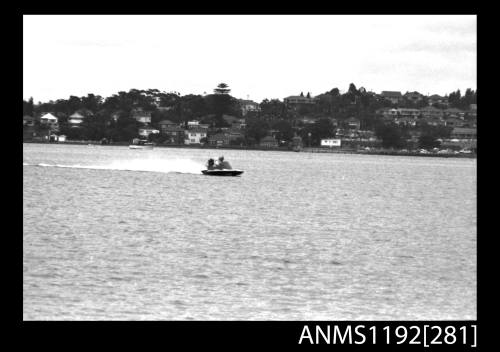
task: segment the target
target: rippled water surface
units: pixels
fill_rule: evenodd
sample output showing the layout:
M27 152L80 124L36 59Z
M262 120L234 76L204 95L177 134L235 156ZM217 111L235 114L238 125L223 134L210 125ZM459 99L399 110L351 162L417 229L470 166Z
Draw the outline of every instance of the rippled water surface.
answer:
M131 150L126 147L23 144L23 319L227 320L476 319L476 160L414 157L326 154L225 150L224 154L234 168L246 170L242 177L211 177L200 174L206 160L221 152L214 150L166 148L150 150Z

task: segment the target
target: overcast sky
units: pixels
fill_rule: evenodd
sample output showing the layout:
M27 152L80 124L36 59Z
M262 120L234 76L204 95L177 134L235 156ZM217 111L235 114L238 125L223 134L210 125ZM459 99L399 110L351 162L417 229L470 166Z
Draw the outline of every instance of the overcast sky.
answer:
M383 90L418 91L424 94L446 94L457 89L476 88L477 54L477 16L379 16L331 16L327 15L315 16L228 15L164 16L104 16L30 15L23 18L23 97L43 102L92 93L107 97L120 91L155 88L165 92L176 91L182 95L211 93L218 83L225 82L230 86L232 95L238 98L249 98L258 102L265 98L278 98L310 92L315 96L336 87L343 91L347 90L350 82L378 93Z

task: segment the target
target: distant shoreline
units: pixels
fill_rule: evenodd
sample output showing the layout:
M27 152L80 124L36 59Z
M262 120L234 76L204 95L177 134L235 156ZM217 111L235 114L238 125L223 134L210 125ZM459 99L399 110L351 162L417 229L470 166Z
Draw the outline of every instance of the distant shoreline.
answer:
M374 155L412 156L423 157L459 158L477 158L477 153L463 154L465 153L455 154L442 154L432 153L424 154L416 152L403 152L396 150L382 150L378 149L374 150L359 150L350 148L340 149L332 149L316 147L305 147L300 150L299 153L312 153L335 154L351 154ZM223 146L179 145L155 145L155 148L175 148L198 149L229 150L248 150L269 151L298 152L287 147L281 147L270 148L266 147L234 146ZM127 146L131 144L127 142L117 142L110 144L102 144L97 141L76 141L54 142L30 141L23 141L23 143L36 144L78 145L114 146Z

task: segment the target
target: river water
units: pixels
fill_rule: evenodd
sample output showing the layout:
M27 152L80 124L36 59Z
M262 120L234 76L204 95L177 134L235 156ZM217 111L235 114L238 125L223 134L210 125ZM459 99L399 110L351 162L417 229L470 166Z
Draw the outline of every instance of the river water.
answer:
M115 146L23 144L23 319L28 320L389 320L476 319L477 297L476 160L472 159L224 150L224 155L234 168L246 170L242 177L209 177L199 173L208 157L218 157L217 150L163 148L136 150Z

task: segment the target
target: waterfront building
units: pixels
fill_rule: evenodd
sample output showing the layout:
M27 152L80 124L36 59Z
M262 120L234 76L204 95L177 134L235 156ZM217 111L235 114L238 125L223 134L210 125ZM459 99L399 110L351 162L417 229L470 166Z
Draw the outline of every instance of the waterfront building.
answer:
M321 143L320 144L321 146L330 147L341 147L341 139L328 138L326 139L321 139Z
M228 145L230 142L230 138L228 134L226 133L217 133L208 137L208 142L210 145L214 145L218 146L223 145Z
M291 142L292 146L294 149L303 147L302 146L302 139L301 137L296 135L296 136L293 137Z
M269 147L267 148L277 147L279 143L278 142L274 137L270 136L263 137L260 141L259 145L262 147Z
M241 129L237 128L230 128L226 134L228 135L230 143L232 141L234 141L244 139L244 134Z
M169 144L184 144L185 140L185 133L186 133L184 129L177 125L171 125L169 126L165 126L161 129L161 133L167 136L166 143Z
M191 128L185 131L185 139L184 144L190 145L191 144L202 144L202 139L207 137L207 129L201 128Z

